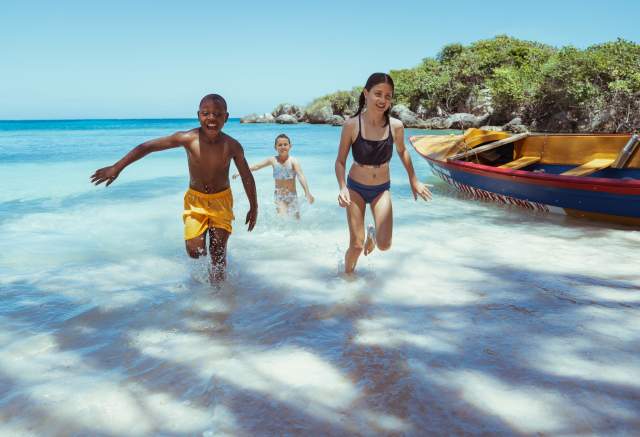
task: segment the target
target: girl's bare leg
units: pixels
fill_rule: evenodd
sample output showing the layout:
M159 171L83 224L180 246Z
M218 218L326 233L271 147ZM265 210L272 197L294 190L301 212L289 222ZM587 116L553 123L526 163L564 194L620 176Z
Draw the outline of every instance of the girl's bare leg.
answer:
M392 217L392 205L390 191L385 191L375 198L371 204L371 208L374 218L376 233L376 239L375 244L379 250L384 251L390 249L392 241L393 218Z
M212 268L210 274L210 279L212 283L224 281L226 276L226 253L227 243L230 233L224 229L218 228L209 228L209 250L211 257Z
M280 189L282 190L276 190L276 207L278 216L283 217L292 216L298 219L300 218L298 200L296 192L292 192Z
M352 273L356 266L359 257L363 250L364 244L364 216L366 208L366 204L360 195L354 191L349 189L351 201L351 205L346 207L347 219L350 235L350 243L345 255L345 273Z
M287 202L287 213L288 215L293 217L298 220L300 219L299 206L299 202L296 196L290 200L290 201Z
M278 216L282 217L286 217L288 214L288 205L285 201L281 200L277 200L276 203L276 208Z
M373 234L375 231L375 229L369 229L374 227L370 226L372 225L368 225L366 230L364 246L363 254L366 256L370 254L375 249L376 245L376 240Z

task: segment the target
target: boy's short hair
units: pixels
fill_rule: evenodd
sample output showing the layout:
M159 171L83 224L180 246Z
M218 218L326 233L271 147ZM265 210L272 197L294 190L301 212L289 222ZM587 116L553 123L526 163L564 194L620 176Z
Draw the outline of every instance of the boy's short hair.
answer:
M221 95L217 94L208 94L201 99L199 106L201 106L204 102L209 101L219 102L220 103L224 106L225 110L227 110L227 105L226 101Z

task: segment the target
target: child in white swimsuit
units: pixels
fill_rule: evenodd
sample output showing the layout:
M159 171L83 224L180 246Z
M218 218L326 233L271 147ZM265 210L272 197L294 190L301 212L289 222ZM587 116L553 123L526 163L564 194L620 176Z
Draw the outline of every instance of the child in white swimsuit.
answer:
M304 190L306 199L310 205L314 202L314 198L309 190L307 182L300 165L297 159L289 155L291 147L291 142L288 136L284 134L280 134L276 138L275 142L276 156L270 157L259 163L250 167L250 171L256 171L271 165L273 169L273 175L275 183L275 188L274 197L278 214L281 216L291 215L299 219L299 211L295 180L297 176ZM232 178L236 178L239 174L235 174Z

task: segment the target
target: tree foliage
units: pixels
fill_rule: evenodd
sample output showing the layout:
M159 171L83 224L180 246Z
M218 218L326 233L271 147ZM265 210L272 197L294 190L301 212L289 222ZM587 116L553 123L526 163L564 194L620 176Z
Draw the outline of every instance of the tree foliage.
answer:
M504 123L517 116L534 125L544 126L559 118L571 121L571 126L557 125L560 130L628 130L640 127L640 45L621 39L581 49L568 46L559 49L548 45L501 35L494 38L475 42L466 46L458 43L445 46L435 58L426 58L417 67L389 72L396 82L396 100L425 117L430 117L460 112L484 112L489 105L493 123ZM484 98L485 107L479 105Z
M536 42L521 40L500 34L492 39L480 40L468 45L456 43L447 45L434 57L425 58L416 67L390 71L395 83L395 103L404 104L423 118L448 115L457 112L490 113L492 124L503 124L517 116L535 128L551 127L560 130L603 130L612 131L629 130L640 127L640 45L621 39L581 49L569 46L558 48ZM336 114L349 115L356 111L361 87L348 91L340 91L314 100L309 107L318 108L329 105Z
M358 102L362 87L355 87L350 91L338 91L315 99L307 106L306 111L311 112L317 111L323 107L328 106L331 108L334 114L344 115L348 116L354 114L358 107Z

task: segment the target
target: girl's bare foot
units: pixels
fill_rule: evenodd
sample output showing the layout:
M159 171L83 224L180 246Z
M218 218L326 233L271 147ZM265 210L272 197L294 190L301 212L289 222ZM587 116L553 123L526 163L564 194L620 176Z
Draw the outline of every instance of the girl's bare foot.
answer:
M372 252L375 248L376 247L375 232L375 228L374 226L370 224L367 228L366 237L364 247L364 255L366 256Z

